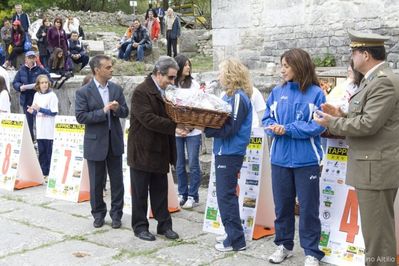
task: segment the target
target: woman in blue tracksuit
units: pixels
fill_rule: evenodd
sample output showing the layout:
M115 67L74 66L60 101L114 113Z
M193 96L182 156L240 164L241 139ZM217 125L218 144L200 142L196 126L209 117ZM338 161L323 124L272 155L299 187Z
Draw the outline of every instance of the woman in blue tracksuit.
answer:
M284 83L274 88L268 98L266 110L262 122L267 134L273 137L270 153L272 168L272 185L276 216L275 225L275 243L278 247L274 253L269 257L269 262L277 264L282 262L291 255L294 243L295 219L294 213L295 198L298 197L300 209L299 234L301 246L306 254L305 265L319 265L319 261L325 254L319 250L321 227L319 216L319 190L320 164L323 153L319 136L325 129L312 120L313 113L325 100L325 96L319 85L314 66L308 53L301 49L292 49L281 55L281 72Z
M231 117L227 121L222 128L218 129L205 128L206 137L214 137L213 150L215 158L216 191L219 210L223 225L225 229L226 234L223 238L218 237L215 247L219 252L246 250L246 244L239 212L238 197L236 194L236 189L238 181L237 176L240 171L250 138L252 121L252 106L250 100L252 93L252 85L250 81L248 69L236 59L229 59L222 62L219 66L219 77L221 85L225 88L226 93L223 99L231 105L232 109Z

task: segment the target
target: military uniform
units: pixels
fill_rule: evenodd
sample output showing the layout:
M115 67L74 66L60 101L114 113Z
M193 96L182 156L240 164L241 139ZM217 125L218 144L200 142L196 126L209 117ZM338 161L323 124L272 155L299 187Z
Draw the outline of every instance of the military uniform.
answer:
M366 265L396 265L396 250L394 208L394 202L399 184L399 76L393 73L386 63L375 64L374 69L368 72L358 88L350 100L347 117L334 117L329 121L328 128L332 134L346 136L349 147L349 159L346 184L355 187L358 196L363 234L366 246ZM386 37L374 34L365 34L349 31L352 50L361 47L370 47L383 46Z

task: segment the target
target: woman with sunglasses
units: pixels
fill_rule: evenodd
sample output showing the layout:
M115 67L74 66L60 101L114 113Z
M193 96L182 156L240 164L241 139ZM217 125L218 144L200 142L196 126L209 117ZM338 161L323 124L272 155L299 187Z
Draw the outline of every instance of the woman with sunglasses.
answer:
M57 16L54 20L53 26L48 29L47 35L48 47L50 54L52 54L55 48L61 48L64 54L65 59L67 56L67 36L64 30L63 29L62 23L63 23L61 18Z

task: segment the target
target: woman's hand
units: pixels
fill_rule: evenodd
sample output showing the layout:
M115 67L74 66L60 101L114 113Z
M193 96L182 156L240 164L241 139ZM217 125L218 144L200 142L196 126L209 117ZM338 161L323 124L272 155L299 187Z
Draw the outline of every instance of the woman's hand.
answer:
M284 135L285 133L285 127L282 125L276 124L272 124L274 125L270 125L267 127L265 128L271 130L274 134L279 135Z

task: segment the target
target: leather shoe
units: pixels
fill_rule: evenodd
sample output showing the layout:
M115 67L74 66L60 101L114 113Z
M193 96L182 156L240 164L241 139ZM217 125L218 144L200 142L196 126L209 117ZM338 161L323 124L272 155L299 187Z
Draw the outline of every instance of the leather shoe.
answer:
M158 232L159 235L164 235L166 238L174 240L174 239L178 239L179 237L179 235L171 229L168 229L164 232Z
M134 233L136 237L140 238L141 240L150 241L155 241L155 236L148 231L141 231L143 232L135 233Z
M120 228L122 224L120 220L115 220L117 219L113 220L112 221L112 228L115 229L116 229Z
M104 224L104 219L102 218L95 218L94 223L93 221L93 225L95 228L99 228L103 226Z

